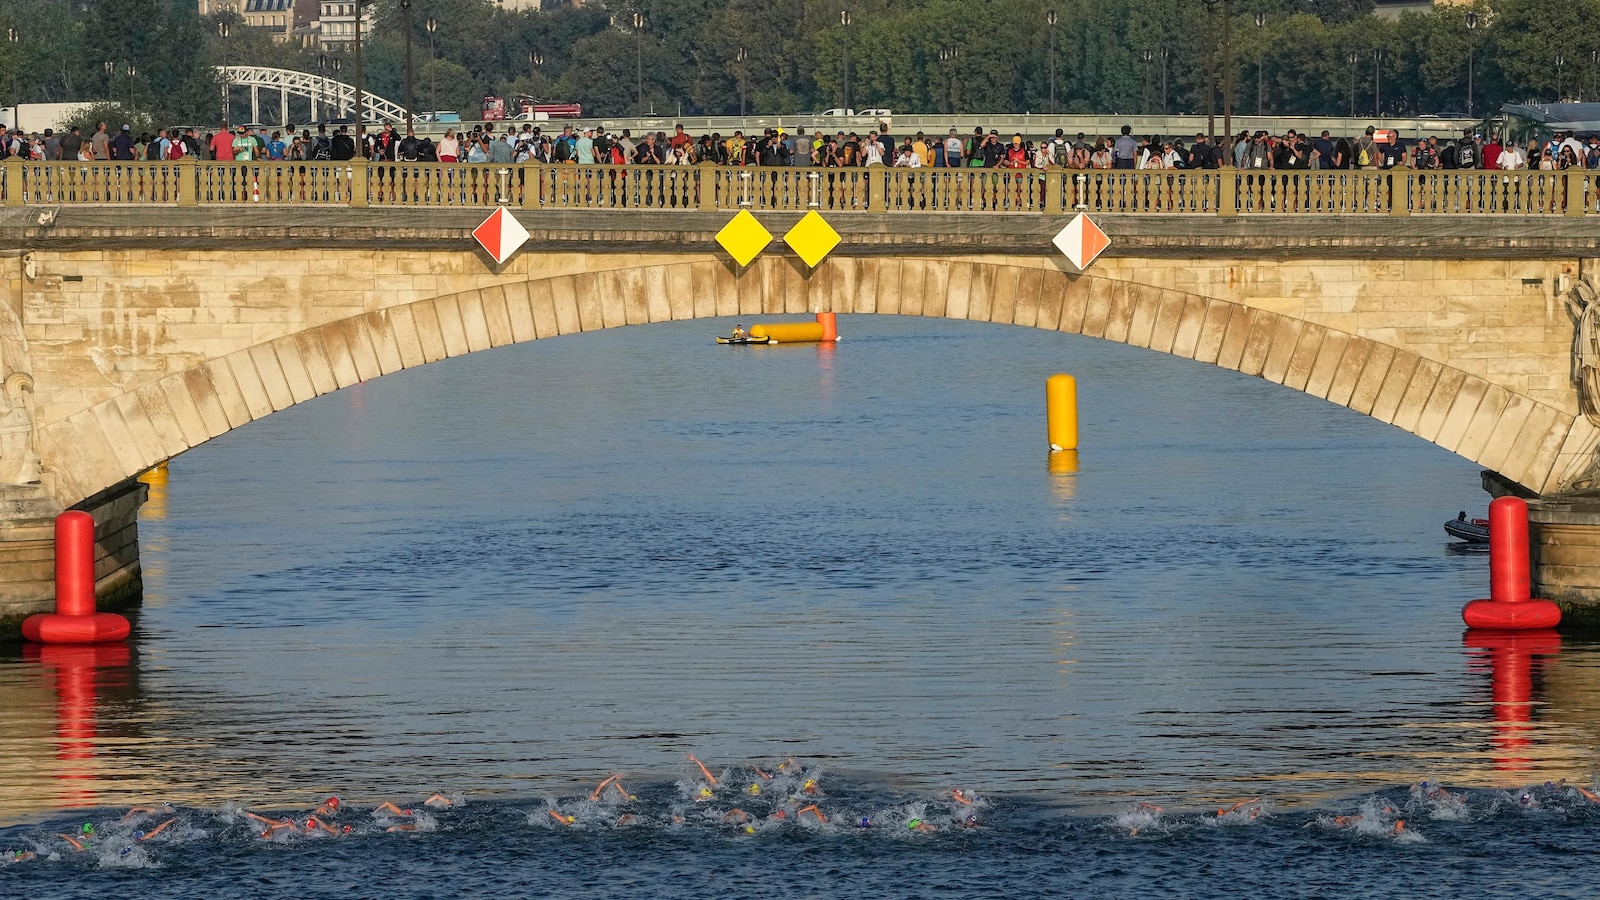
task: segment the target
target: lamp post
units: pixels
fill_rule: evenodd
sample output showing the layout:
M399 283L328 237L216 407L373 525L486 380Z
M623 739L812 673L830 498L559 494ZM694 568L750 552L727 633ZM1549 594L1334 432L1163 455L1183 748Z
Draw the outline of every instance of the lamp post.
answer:
M367 0L354 0L353 47L354 54L353 63L353 81L355 108L355 141L357 152L362 158L366 157L364 134L365 107L363 93L362 42L361 28L362 22L362 7Z
M1259 39L1266 23L1266 14L1258 11L1253 18L1258 29L1258 117L1264 116L1264 61L1265 43Z
M436 18L429 15L425 20L425 27L429 40L430 94L430 112L436 113L438 111L436 89L437 68L435 64L435 37L438 25Z
M21 64L14 61L12 67L12 75L11 94L13 105L12 128L20 133L20 100L17 93L17 71ZM15 27L8 27L6 34L8 42L12 45L14 55L20 40L20 30Z
M940 49L938 53L945 74L947 101L947 112L954 113L955 108L952 70L955 62L959 57L959 48L953 44Z
M321 53L318 58L319 78L321 82L321 101L325 106L328 90L327 69L329 60L326 53ZM317 100L313 98L312 105L312 116L314 120L318 119Z
M529 51L529 59L532 77L532 83L536 86L538 83L538 71L545 61L544 55L538 49L533 49ZM536 104L537 98L534 98Z
M642 34L645 24L645 18L642 12L635 12L632 17L632 21L636 40L636 84L638 111L640 115L644 115L644 109L642 87Z
M1472 116L1474 101L1474 65L1473 61L1474 45L1472 34L1478 23L1478 18L1475 12L1468 12L1465 16L1465 23L1468 34L1467 39L1469 58L1467 77L1467 98L1466 109L1469 120Z
M1167 46L1162 46L1159 51L1161 56L1162 70L1161 112L1164 117L1167 113L1168 109L1168 63L1170 55L1170 50Z
M842 9L839 17L844 36L843 47L843 74L842 87L843 98L842 109L848 111L850 107L850 86L849 82L850 68L850 48L848 28L853 20L849 9Z
M228 38L231 32L231 25L225 18L217 22L217 28L222 45L224 58L223 77L223 122L231 122L231 94L228 51L229 49Z
M400 0L400 7L404 13L405 45L405 72L404 103L406 110L406 125L408 133L413 130L414 120L414 85L413 40L414 25L411 10L413 0Z
M1148 99L1150 79L1149 74L1150 65L1156 57L1156 52L1148 47L1140 51L1140 58L1145 63L1141 80L1141 107L1148 109Z
M739 96L740 104L740 116L742 117L746 114L747 80L748 68L747 64L749 56L745 47L739 47L736 52L735 59L738 65Z
M1564 54L1557 53L1554 60L1557 74L1557 83L1556 102L1560 103L1562 99L1562 71L1564 64Z
M135 77L137 73L136 65L132 62L128 62L127 67L129 98L129 110L131 115L135 105Z
M1374 64L1374 91L1375 105L1374 116L1381 119L1381 62L1384 52L1382 48L1375 48L1373 52Z
M1056 29L1059 19L1057 12L1052 8L1046 12L1046 21L1049 32L1049 70L1048 74L1049 88L1049 110L1052 115L1057 112L1056 103L1056 72L1055 39Z
M1360 55L1357 51L1351 50L1348 54L1348 58L1351 68L1350 73L1350 117L1355 118L1356 93L1357 65Z
M331 61L334 72L334 81L341 84L336 94L336 117L342 118L344 114L342 102L342 83L340 80L340 74L342 67L342 58L336 56Z

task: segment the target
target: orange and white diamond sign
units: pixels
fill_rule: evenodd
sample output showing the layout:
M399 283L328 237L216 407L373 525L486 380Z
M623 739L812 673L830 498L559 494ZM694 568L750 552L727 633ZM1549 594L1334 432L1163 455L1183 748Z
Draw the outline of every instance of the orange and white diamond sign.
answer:
M497 265L502 264L522 246L530 237L529 233L504 206L498 208L481 224L472 232L473 236L494 259Z
M1066 257L1072 270L1077 273L1082 273L1110 246L1109 238L1087 215L1079 213L1054 238L1053 243Z

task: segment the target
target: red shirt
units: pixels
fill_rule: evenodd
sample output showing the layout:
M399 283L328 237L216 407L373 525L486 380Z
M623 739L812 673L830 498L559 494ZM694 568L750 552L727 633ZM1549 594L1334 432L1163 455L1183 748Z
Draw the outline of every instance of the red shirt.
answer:
M1503 151L1503 147L1496 141L1491 141L1484 145L1482 152L1483 168L1488 169L1498 169L1498 157Z
M233 146L233 133L226 131L221 131L212 139L211 144L214 159L220 161L234 161Z

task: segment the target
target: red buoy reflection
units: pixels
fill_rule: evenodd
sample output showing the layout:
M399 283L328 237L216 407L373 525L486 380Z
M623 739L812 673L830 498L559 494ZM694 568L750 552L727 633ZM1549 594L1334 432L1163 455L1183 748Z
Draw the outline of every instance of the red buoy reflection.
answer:
M63 807L99 806L94 782L101 776L95 763L98 736L96 710L102 691L127 687L129 676L130 651L126 644L27 644L23 646L24 658L38 663L42 674L52 682L56 696L56 755L61 764L53 777L61 781L59 805Z
M1472 654L1477 669L1488 663L1493 703L1494 734L1492 739L1494 764L1497 769L1517 771L1529 769L1533 760L1524 755L1532 742L1532 710L1535 676L1539 663L1538 656L1558 654L1561 649L1561 636L1552 629L1517 631L1503 631L1473 628L1466 631L1463 641L1465 647L1479 652Z

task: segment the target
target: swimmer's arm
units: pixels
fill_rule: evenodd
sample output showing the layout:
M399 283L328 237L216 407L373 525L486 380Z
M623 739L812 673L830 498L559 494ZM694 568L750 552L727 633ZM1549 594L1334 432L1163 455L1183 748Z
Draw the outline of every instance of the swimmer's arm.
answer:
M262 824L272 826L278 826L282 824L282 820L274 819L247 811L241 811L243 815Z
M589 799L593 802L599 801L606 787L619 778L620 776L616 774L612 774L600 782L592 792Z
M384 812L388 812L393 815L398 816L402 816L406 813L391 801L387 801L374 808L373 813Z
M61 838L71 845L75 851L80 852L84 850L83 844L78 840L75 837L64 834L58 834L57 836Z
M827 818L820 811L816 804L812 804L795 811L796 818L805 813L809 812L816 817L817 821L821 823L827 823Z
M429 797L424 801L424 805L429 805L438 804L448 808L454 806L454 802L441 794L435 793Z
M149 814L155 812L155 809L147 807L136 807L129 808L127 813L122 817L121 822L126 822L137 815L144 814Z
M723 822L731 822L735 821L743 823L749 820L749 814L738 808L733 808L723 815Z
M1229 808L1227 812L1232 812L1249 805L1261 803L1262 798L1258 797L1252 799L1239 801Z
M764 780L771 780L774 776L764 771L758 767L752 767L755 774Z
M711 787L717 787L719 783L717 779L701 761L692 754L687 754L687 758L695 764L700 770Z
M140 841L149 841L174 824L177 818L172 818L162 823L146 833Z
M633 795L629 793L623 784L620 780L620 776L616 776L612 786L618 791L625 800L630 800L635 799Z
M1584 788L1574 786L1575 790L1576 790L1591 802L1600 802L1600 796Z
M952 799L957 802L963 805L971 805L973 801L965 796L963 791L957 790L952 791Z

